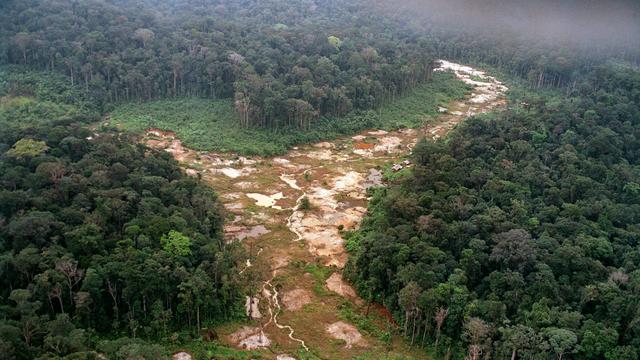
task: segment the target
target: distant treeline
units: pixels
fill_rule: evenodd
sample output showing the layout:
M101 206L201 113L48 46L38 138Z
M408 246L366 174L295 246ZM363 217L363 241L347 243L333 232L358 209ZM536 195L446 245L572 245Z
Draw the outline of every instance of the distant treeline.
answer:
M72 84L80 84L105 102L114 102L184 96L234 99L239 121L245 126L306 128L321 115L341 116L355 109L369 109L390 101L430 78L434 58L426 44L401 28L399 23L374 14L356 3L330 0L318 4L308 1L171 1L167 2L127 1L112 2L94 1L28 0L5 3L0 16L0 41L5 47L0 59L11 64L22 64L35 69L57 71L68 75Z

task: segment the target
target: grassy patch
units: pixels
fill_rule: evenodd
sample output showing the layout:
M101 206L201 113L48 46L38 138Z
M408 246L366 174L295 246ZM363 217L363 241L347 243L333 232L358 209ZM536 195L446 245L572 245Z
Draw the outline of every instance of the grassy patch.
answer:
M370 128L379 128L390 130L399 128L420 126L436 115L438 104L447 103L451 100L462 98L469 88L450 73L436 73L433 80L419 87L407 95L378 109L366 111L357 111L340 118L324 117L315 122L308 131L289 128L279 129L244 129L239 126L231 99L215 100L188 98L124 104L115 108L111 115L113 122L127 129L140 132L152 127L175 131L179 138L188 146L197 150L220 151L232 151L247 155L272 155L281 154L296 144L332 139L342 135L346 135Z
M327 291L324 286L326 280L331 274L333 272L331 268L326 267L316 264L309 263L305 266L304 270L314 276L314 292L319 296L323 296L327 294Z
M392 169L392 165L394 164L389 164L389 165L385 170L383 174L383 179L388 182L394 182L404 178L404 177L409 176L412 172L412 168L410 167L406 167L398 171L393 171Z
M187 352L193 355L195 359L232 359L236 360L255 359L266 359L271 358L263 352L255 351L240 350L220 345L216 342L208 342L201 340L196 340L194 341L183 344L179 347L172 349L173 353L181 351Z
M344 320L355 325L359 331L366 334L377 338L382 342L388 345L391 343L391 332L381 329L373 316L367 316L357 311L352 303L344 300L338 307L339 313L339 317Z

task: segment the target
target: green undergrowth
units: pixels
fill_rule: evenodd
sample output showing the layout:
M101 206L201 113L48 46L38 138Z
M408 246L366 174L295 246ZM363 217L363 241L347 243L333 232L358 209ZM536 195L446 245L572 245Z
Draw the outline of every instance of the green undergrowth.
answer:
M113 123L126 129L141 132L149 128L158 128L174 131L187 146L199 150L235 152L245 155L272 155L281 154L297 144L326 140L372 128L379 128L387 130L408 127L417 127L428 121L437 114L437 106L447 104L450 100L463 98L469 87L449 73L435 73L433 81L427 82L407 95L378 109L366 111L355 111L344 117L322 117L307 130L287 128L283 129L245 129L240 126L231 99L214 100L197 98L185 98L153 101L142 103L127 103L116 107L110 115Z
M71 85L67 77L53 73L27 70L19 66L5 66L0 68L0 127L10 127L15 129L30 127L45 124L52 124L70 122L84 122L95 121L99 112L99 105L97 101L88 95L79 87Z
M184 351L189 353L196 359L227 359L231 360L258 359L266 359L270 358L265 352L257 351L240 350L220 345L216 342L208 342L200 340L202 341L194 341L187 343L180 347L173 349L173 353Z
M332 274L332 270L333 269L316 264L311 263L304 266L304 271L311 274L314 278L314 292L319 296L323 296L327 294L327 291L324 286L326 279Z
M378 323L377 324L373 315L372 314L366 315L355 309L353 303L345 301L338 306L339 313L339 317L344 320L355 325L360 332L376 338L389 346L391 342L391 329L381 329Z

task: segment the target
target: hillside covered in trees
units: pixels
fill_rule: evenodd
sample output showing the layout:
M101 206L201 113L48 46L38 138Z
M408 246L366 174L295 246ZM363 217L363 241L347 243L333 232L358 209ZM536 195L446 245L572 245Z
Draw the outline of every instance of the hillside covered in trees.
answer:
M394 311L404 327L404 334L412 344L431 347L437 354L472 359L488 358L583 359L637 359L640 354L640 254L638 245L640 216L640 141L640 73L637 68L615 63L598 67L581 79L567 97L558 91L521 95L504 113L468 119L447 141L423 141L414 149L412 158L416 165L408 177L375 193L362 229L348 237L353 256L348 271L363 297L382 303Z
M371 109L390 101L430 78L434 58L425 44L408 31L402 31L401 21L392 21L369 10L364 4L332 0L319 3L303 0L288 2L274 0L266 1L90 1L31 0L2 2L0 41L5 48L0 58L5 62L67 74L73 84L80 84L104 102L115 102L189 96L233 99L238 121L245 127L283 128L288 127L306 128L321 115L342 116L354 109Z
M139 358L156 359L168 356L163 346L148 344L138 339L168 336L177 330L202 328L204 323L232 318L237 314L239 294L234 245L224 245L222 238L223 217L216 196L210 188L184 175L169 154L151 151L126 134L106 131L96 134L85 126L97 116L71 86L57 76L30 73L1 78L11 85L3 90L0 106L0 247L0 281L2 288L0 299L0 348L4 359L60 358L72 354L76 359L95 358L95 348L110 358ZM97 342L98 337L106 334L124 337Z
M309 350L305 342L325 340L333 355L352 352L350 339L307 336L326 333L317 310L337 324L368 339L371 352L355 347L360 359L387 356L376 351L385 348L436 359L637 360L640 356L640 47L640 3L631 0L597 1L453 0L388 1L366 0L0 0L0 357L11 359L165 359L182 346L204 357L259 358L298 347L300 359L326 358L322 346ZM477 116L482 100L461 112L444 108L453 100L473 102L480 77L469 71L467 85L448 72L433 72L439 58L481 67L510 87L508 102L495 92L501 111ZM252 325L262 345L267 325L283 334L269 347L228 349L215 339L218 327ZM350 251L345 269L307 254L308 240L292 227L291 211L303 225L323 230L314 240L330 238L332 250ZM224 221L232 218L238 234L246 224L281 248L265 250L243 234L246 247L225 240ZM152 140L193 161L188 177L169 153L142 146L139 135L150 128L175 131ZM423 133L430 139L405 144L396 134L436 123L438 116L450 117L448 127ZM295 288L310 301L287 313L283 287L312 282L313 292ZM349 204L355 205L344 224L326 225L321 211L331 209L331 219L345 215ZM354 154L383 162L392 159L390 166L356 164ZM304 332L296 321L307 315L317 332ZM282 154L298 145L292 156L309 161L299 166ZM230 192L220 197L212 190L219 179ZM364 215L368 211L358 231L346 229ZM277 323L280 310L294 327ZM259 323L253 318L254 306L265 315ZM338 142L302 145L347 136ZM357 298L344 279L351 281L363 302ZM484 86L494 90L503 84L497 81Z

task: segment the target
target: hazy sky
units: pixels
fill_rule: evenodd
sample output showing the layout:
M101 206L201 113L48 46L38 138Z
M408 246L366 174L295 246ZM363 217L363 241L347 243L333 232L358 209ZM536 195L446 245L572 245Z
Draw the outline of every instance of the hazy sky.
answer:
M505 28L519 32L525 35L547 40L573 40L585 43L596 41L606 41L620 43L640 43L640 0L440 0L401 0L397 1L384 1L393 9L406 8L411 9L410 14L419 15L453 26L465 25L486 28Z

